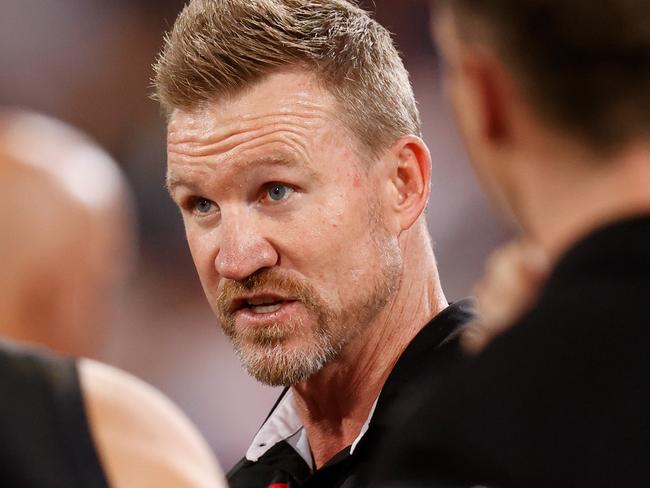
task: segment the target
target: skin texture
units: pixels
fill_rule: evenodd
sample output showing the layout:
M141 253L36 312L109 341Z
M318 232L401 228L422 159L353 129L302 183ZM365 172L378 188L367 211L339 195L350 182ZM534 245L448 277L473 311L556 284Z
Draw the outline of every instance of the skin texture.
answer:
M0 238L0 254L4 267L0 282L0 333L15 340L45 345L63 354L82 356L96 356L103 343L105 330L112 318L114 301L119 293L131 260L133 241L128 192L116 165L108 156L79 133L57 121L35 114L23 112L0 112L0 220L4 229Z
M513 244L496 258L481 286L481 292L485 298L480 305L481 312L488 318L485 326L494 330L486 334L490 337L507 328L535 297L548 269L563 252L584 235L605 224L628 217L650 212L650 146L646 137L627 141L611 152L599 152L577 137L549 125L534 110L513 73L489 43L467 41L460 35L452 12L443 9L434 24L434 31L447 67L446 80L461 132L477 173L496 203L505 213L515 216L523 231L522 240L535 257L531 259L511 250L521 245ZM516 293L506 291L517 287L526 288ZM513 279L519 284L513 288Z
M182 210L189 245L206 296L250 373L262 381L292 385L318 468L357 436L390 370L406 345L425 323L445 306L424 221L420 218L429 196L430 156L421 139L410 135L399 140L375 163L363 161L363 149L337 118L338 106L333 97L308 73L300 70L286 70L272 74L241 95L204 104L191 111L174 110L168 128L168 185L172 197ZM246 299L266 299L279 302L274 309L258 309L259 313L237 307Z

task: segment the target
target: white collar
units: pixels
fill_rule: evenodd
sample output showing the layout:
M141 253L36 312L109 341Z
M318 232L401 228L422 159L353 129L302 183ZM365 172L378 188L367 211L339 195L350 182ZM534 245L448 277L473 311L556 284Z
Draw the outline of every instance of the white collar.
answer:
M297 412L293 390L289 389L255 436L246 454L246 459L253 462L257 461L276 444L285 440L305 461L309 467L313 469L313 460L305 429ZM350 447L350 454L353 454L358 444L367 431L377 404L377 399L373 404L368 417L362 427L359 434Z

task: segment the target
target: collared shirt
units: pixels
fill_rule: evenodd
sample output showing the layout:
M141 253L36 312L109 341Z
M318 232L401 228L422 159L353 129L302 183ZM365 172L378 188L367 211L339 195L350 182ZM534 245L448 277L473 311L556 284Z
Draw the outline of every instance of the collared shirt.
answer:
M314 468L313 459L305 430L296 408L293 389L285 389L276 406L255 437L245 456L248 461L256 462L270 449L277 443L284 441L291 445L310 468ZM363 425L358 436L349 448L352 455L368 428L377 403L377 399L373 405L367 419Z
M293 392L290 388L284 391L254 439L245 457L227 474L231 488L312 488L316 487L341 488L365 486L365 472L377 446L382 440L386 431L396 423L394 407L417 392L411 390L414 384L423 385L422 378L431 378L425 382L431 388L435 388L447 369L460 355L457 338L460 328L473 317L473 303L469 300L464 300L448 307L437 315L417 334L396 363L358 436L351 445L343 449L318 470L313 470L313 461L306 433L295 407Z

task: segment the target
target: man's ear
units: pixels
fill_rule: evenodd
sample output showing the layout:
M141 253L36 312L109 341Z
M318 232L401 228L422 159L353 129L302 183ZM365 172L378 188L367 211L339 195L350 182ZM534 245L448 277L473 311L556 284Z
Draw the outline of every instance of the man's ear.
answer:
M430 193L431 165L431 158L429 150L423 141L418 136L409 135L399 139L389 150L389 204L393 222L398 226L400 232L411 227L422 214L426 207Z
M474 105L465 109L476 117L475 124L477 135L485 144L499 146L507 142L511 134L511 124L508 103L508 95L512 88L507 85L509 81L498 58L490 51L473 45L471 50L465 50L461 56L461 67L467 86L464 96L468 98L464 103Z

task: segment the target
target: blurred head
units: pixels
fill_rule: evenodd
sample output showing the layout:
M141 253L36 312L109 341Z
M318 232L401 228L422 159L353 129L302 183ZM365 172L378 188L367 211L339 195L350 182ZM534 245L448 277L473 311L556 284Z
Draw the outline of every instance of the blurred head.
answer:
M5 110L0 113L0 256L3 268L0 278L0 333L19 340L42 344L65 354L93 356L101 345L117 292L123 281L127 267L132 257L132 234L130 197L118 168L106 153L77 131L55 120L32 113Z
M206 296L249 372L263 383L291 385L309 377L340 355L347 345L363 336L391 302L404 275L403 241L413 228L425 225L420 219L429 194L430 161L428 151L419 138L419 119L408 77L387 32L358 7L341 0L192 1L178 17L156 66L156 93L168 113L168 184L172 197L182 210L188 241Z
M569 141L594 154L605 155L616 151L635 141L647 139L650 132L650 6L646 0L605 0L596 4L585 0L566 1L558 0L440 0L435 31L445 61L448 85L463 135L479 174L495 194L513 204L516 199L512 185L513 174L520 170L528 152L538 148L534 136L543 131L560 141ZM518 161L518 165L507 164L510 159Z

